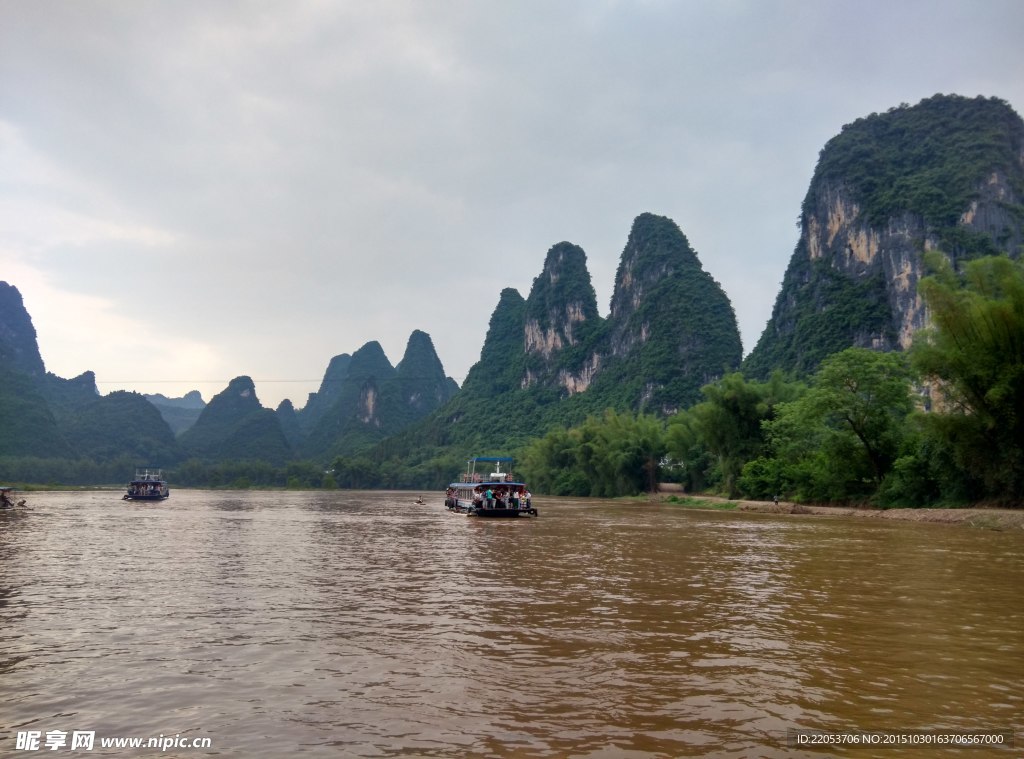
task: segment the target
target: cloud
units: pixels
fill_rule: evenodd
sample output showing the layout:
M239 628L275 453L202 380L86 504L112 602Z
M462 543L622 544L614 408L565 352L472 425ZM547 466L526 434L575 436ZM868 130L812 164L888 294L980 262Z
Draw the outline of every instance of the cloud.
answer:
M460 380L477 358L499 291L509 285L526 294L550 246L565 239L584 247L602 310L606 311L619 258L633 218L646 210L672 217L733 300L748 351L765 325L798 232L794 224L820 148L849 120L939 92L994 95L1022 104L1019 3L908 2L866 10L856 3L759 2L686 3L656 2L476 3L184 2L10 4L0 34L0 235L5 279L28 276L47 365L93 368L101 378L123 373L114 360L121 334L173 344L177 379L206 380L213 373L295 381L257 384L260 399L272 406L287 395L300 406L333 356L377 339L396 363L413 328L430 333L446 369ZM98 325L90 338L50 315L64 312L63 300ZM144 284L158 294L142 303L126 296Z

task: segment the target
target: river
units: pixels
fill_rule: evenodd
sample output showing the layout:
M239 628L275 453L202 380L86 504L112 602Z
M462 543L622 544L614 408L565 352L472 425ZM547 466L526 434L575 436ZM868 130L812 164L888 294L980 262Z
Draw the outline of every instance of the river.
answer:
M25 494L32 511L0 513L0 756L331 757L619 757L1020 756L1024 750L1024 533L877 520L700 512L669 505L596 500L537 499L537 519L483 520L448 513L437 493L419 507L412 492L223 492L178 490L160 504L126 503L115 492L37 492ZM1017 748L957 750L905 741L942 740L948 732L1016 730ZM791 731L821 729L831 741L868 731L895 732L901 748L829 748ZM101 739L159 736L167 750L102 747ZM72 749L73 732L93 733L93 749Z

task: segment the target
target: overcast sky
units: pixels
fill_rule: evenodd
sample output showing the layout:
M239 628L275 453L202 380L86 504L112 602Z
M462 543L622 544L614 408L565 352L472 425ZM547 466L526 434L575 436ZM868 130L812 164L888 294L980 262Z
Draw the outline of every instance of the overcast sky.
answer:
M747 353L763 331L798 235L796 220L821 147L847 122L940 92L1001 97L1024 114L1024 1L794 1L618 2L611 0L302 2L0 0L0 279L19 287L35 325L46 368L64 378L95 370L101 393L123 388L175 396L197 388L207 401L237 375L250 375L265 407L288 398L301 407L333 357L376 339L396 364L414 328L430 333L445 370L460 383L476 361L501 288L512 286L526 297L550 247L565 239L585 249L601 313L607 315L617 265L634 217L647 211L673 218L733 303Z

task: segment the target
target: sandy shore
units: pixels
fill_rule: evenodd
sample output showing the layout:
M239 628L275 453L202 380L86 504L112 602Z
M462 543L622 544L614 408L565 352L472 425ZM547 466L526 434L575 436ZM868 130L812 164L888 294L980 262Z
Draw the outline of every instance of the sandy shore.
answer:
M980 528L1000 530L1024 530L1024 509L968 508L959 509L941 508L911 508L879 509L823 506L810 506L782 501L777 505L771 502L732 500L709 496L685 496L694 500L707 500L709 504L729 502L737 504L736 510L759 513L869 518L962 525Z

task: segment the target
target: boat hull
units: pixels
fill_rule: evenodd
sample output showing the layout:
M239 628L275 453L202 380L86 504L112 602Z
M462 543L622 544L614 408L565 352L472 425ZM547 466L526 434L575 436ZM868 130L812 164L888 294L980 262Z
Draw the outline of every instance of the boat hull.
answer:
M151 494L141 495L125 495L122 499L132 501L160 501L169 498L169 492L152 495Z
M447 501L447 508L452 512L483 518L507 518L534 517L538 516L538 511L531 506L509 507L488 507L477 505L470 501L465 501L461 499L453 498Z
M533 508L525 509L495 508L488 509L484 508L475 508L466 515L484 518L515 518L533 516L537 516L537 510Z

